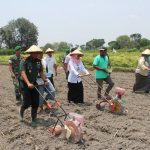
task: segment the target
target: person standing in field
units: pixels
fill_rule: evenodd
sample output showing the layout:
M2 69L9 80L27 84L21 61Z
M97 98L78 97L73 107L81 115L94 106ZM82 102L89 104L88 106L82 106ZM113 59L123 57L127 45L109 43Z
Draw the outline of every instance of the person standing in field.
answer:
M44 96L44 92L48 93L47 94L45 98L45 100L54 100L55 98L55 89L52 84L50 80L47 78L46 77L47 83L47 85L44 84L44 82L41 77L39 73L36 81L38 85L38 89L41 95L39 95L39 102L40 112L43 111L43 105L47 104L45 103L43 98ZM44 75L46 70L45 67L45 66L43 62L43 53L40 53L38 57L41 61L43 67Z
M135 83L133 87L133 92L138 92L142 91L146 93L149 93L150 89L150 58L149 60L150 56L150 50L148 49L146 49L146 50L142 52L141 57L139 58L137 67L135 73Z
M55 87L53 79L54 75L57 76L57 63L55 57L53 56L54 50L53 50L49 48L46 50L46 52L47 56L43 59L44 64L46 68L46 77L50 80L54 87Z
M11 58L10 56L9 63L9 70L11 74L11 76L13 80L13 82L15 89L16 102L18 105L21 101L21 96L20 81L20 75L19 66L22 59L21 52L21 48L22 50L21 46L16 46L15 49L15 56L14 54Z
M37 112L39 104L39 94L35 87L37 85L36 81L39 73L41 77L45 84L47 84L47 81L43 72L42 64L40 59L38 59L38 55L43 51L38 47L34 45L24 52L31 54L26 59L21 61L20 65L20 69L22 80L21 80L23 95L23 102L20 111L20 120L23 121L24 113L24 112L27 108L31 106L31 111L32 125L35 126L37 122Z
M107 86L104 96L106 99L110 99L111 97L109 95L110 90L113 88L114 84L114 83L111 78L110 73L108 70L110 64L108 54L106 52L107 49L105 48L100 48L100 54L98 55L94 58L93 65L94 69L96 69L96 80L98 87L97 93L98 99L99 99L103 98L101 94L101 92L103 85L103 81L104 81L108 84L108 88Z
M77 49L76 46L74 49L73 47L70 51L66 56L64 62L64 69L66 76L66 80L67 80L69 75L68 64L71 58L70 54L75 50Z
M68 99L69 103L72 102L77 103L75 104L80 103L84 103L84 98L83 87L82 80L80 75L81 75L80 73L82 72L87 75L90 73L85 69L85 68L80 58L83 56L83 53L76 49L77 50L75 50L71 53L70 54L71 57L69 62L68 65L69 72L68 81Z

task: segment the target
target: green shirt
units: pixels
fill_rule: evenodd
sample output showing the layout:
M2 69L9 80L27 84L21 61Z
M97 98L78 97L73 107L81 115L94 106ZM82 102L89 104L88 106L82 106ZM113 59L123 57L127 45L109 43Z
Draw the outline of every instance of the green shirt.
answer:
M42 67L41 60L36 58L36 59L31 57L32 56L27 57L26 59L21 61L20 66L20 71L25 71L25 72L30 83L35 83L37 79L38 75L38 74L42 72Z
M108 68L109 61L108 56L105 56L103 57L99 55L95 57L94 60L93 65L97 66L101 68L106 69ZM101 70L97 70L96 68L96 79L101 79L105 78L110 74Z
M22 59L21 55L20 57L18 57L15 55L14 55L10 57L9 62L11 65L12 63L12 69L13 73L17 76L19 76L20 73L19 68L20 63Z

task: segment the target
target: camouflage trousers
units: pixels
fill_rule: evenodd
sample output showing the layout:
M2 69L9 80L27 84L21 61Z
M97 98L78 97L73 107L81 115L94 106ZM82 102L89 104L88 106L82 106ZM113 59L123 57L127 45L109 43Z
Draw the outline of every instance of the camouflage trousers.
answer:
M14 80L13 78L13 82L15 91L16 100L19 101L21 100L21 92L20 83L20 79L17 78L17 76Z

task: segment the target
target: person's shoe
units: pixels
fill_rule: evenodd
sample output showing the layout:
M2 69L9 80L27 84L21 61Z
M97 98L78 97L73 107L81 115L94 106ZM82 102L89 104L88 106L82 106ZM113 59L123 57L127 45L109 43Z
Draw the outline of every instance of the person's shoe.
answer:
M23 115L20 110L19 115L19 119L22 123L23 121Z
M145 93L149 93L149 91L147 90L145 91L143 92Z
M21 99L21 95L17 95L16 98L17 101L20 101Z
M20 121L23 121L24 114L25 108L21 107L19 114L19 117Z
M37 122L37 109L39 108L32 108L31 111L31 116L32 120L31 124L32 126L36 126Z
M22 101L22 100L21 96L17 97L16 98L16 105L21 105Z
M20 105L20 101L16 101L16 105L19 106Z

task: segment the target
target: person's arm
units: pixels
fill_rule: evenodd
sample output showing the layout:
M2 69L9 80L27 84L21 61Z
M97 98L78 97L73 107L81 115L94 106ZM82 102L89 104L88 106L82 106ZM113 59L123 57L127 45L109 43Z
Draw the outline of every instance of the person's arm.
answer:
M66 74L68 70L68 64L70 59L68 55L65 57L64 66L64 70Z
M111 69L111 64L110 59L108 54L107 53L108 61L108 65Z
M101 68L93 64L93 68L95 68L97 70L101 70L102 71L107 72L107 70L103 68Z
M57 76L57 64L54 64L55 75Z
M40 75L43 81L46 82L47 82L46 76L45 75L43 71L39 73L41 74Z
M12 64L12 57L10 57L9 62L9 70L11 74L11 76L14 80L15 76L15 75L13 71Z
M98 66L98 63L99 61L97 56L94 60L93 64L93 68L97 70L101 70L102 71L107 72L107 70Z
M63 66L65 73L67 72L68 64L66 63L64 63L64 68Z
M9 63L9 70L11 74L11 76L14 80L15 76L15 75L12 68L12 63Z
M33 89L34 87L35 86L31 83L30 82L28 79L28 78L25 71L26 71L25 66L25 64L24 59L22 62L21 60L20 67L21 76L25 83L27 84L28 88Z
M142 57L140 58L138 63L141 69L146 70L150 70L150 67L149 69L146 65L145 67L145 63L144 65L145 61L144 57Z
M34 87L35 86L31 83L29 81L25 72L26 71L21 71L21 76L26 84L27 84L28 88L33 89Z
M73 72L77 77L79 74L79 72L75 70L74 65L73 67L73 63L70 59L68 66L69 66L69 72Z
M53 65L55 72L56 77L57 75L57 63L55 57L54 59L54 67Z
M45 64L43 60L41 63L40 75L45 84L47 84L47 82L48 82L44 72L45 68Z

